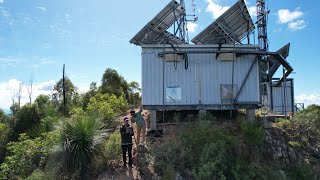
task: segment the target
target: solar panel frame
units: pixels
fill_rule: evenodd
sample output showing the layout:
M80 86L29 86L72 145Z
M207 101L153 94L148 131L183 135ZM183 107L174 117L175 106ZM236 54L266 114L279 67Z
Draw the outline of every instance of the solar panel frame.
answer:
M230 36L229 40L234 39L231 41L227 41L226 44L234 43L233 42L233 40L239 43L240 43L243 38L248 34L247 28L248 30L248 24L249 26L249 32L252 32L255 28L255 27L245 3L244 0L239 0L205 29L196 36L196 37L192 39L192 42L196 44L214 44L221 43L221 40L213 33L219 28L223 30L229 36ZM218 26L224 26L229 28L224 28L224 29ZM226 29L229 29L230 32L226 32Z
M169 4L164 7L159 13L140 30L129 42L137 45L146 44L153 44L159 41L158 37L160 36L164 36L164 32L178 19L182 16L185 11L185 10L179 3L174 0L172 0Z

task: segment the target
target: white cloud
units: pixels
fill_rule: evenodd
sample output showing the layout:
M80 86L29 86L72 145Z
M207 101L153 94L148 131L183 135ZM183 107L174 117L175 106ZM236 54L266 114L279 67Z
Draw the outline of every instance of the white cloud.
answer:
M187 25L188 32L193 33L195 32L198 26L199 25L193 22L188 22Z
M208 4L207 9L206 7L206 12L207 12L211 13L213 18L216 19L222 14L229 9L229 6L223 6L219 5L217 1L215 0L207 0Z
M251 17L256 16L257 16L257 14L256 7L254 6L250 6L252 7L248 7L248 10Z
M276 28L278 29L274 29L273 32L281 32L282 30L282 28Z
M278 10L278 22L282 24L288 23L292 22L301 17L305 14L304 13L298 10L297 10L290 12L290 10L286 9L282 9Z
M5 57L0 57L0 68L1 66L8 67L16 67L20 65L25 63L27 61L24 59L19 58Z
M40 63L41 65L46 64L53 64L57 62L48 58L45 57L40 59Z
M288 24L288 28L294 31L299 30L301 30L305 28L306 26L305 21L303 20L297 20L299 21L292 22Z
M53 80L51 80L46 82L40 83L37 85L36 84L36 89L38 89L40 91L50 91L50 93L53 89L55 84L55 81Z
M3 3L4 1L5 0L0 0L0 3Z
M47 10L47 8L46 7L39 6L35 7L35 8L40 10L44 12L48 11Z
M291 12L290 10L286 9L282 9L278 10L278 23L282 24L286 24L288 25L288 29L294 31L301 30L305 28L306 26L306 24L304 20L298 19L301 18L302 18L304 14L303 12L298 9L300 9L299 7L295 9L297 10Z
M15 79L11 79L8 81L4 82L0 82L0 108L5 109L9 109L12 104L12 100L11 99L14 93L18 91L19 86L22 81ZM52 80L44 82L36 83L33 84L33 89L32 100L33 102L35 98L41 94L50 95L55 84L55 81ZM28 93L26 88L25 85L22 89L21 98L21 105L23 105L28 102L29 102Z
M40 68L41 66L50 64L54 64L57 62L55 61L45 57L43 57L39 59L39 61L34 64L29 65L26 67L37 69L35 68Z
M304 103L305 105L305 107L312 104L316 104L320 105L320 93L314 93L312 94L300 94L296 96L295 97L295 102L298 103Z
M0 62L5 63L19 62L17 61L19 60L12 58L2 57L2 59L0 56Z

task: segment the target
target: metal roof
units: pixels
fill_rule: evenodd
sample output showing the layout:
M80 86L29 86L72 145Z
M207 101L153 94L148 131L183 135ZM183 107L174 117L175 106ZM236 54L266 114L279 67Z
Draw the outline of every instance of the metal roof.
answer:
M174 41L175 43L179 43L181 39L178 38L170 33L166 32L167 29L178 19L182 16L185 11L185 10L179 3L174 0L172 0L169 4L164 7L157 15L138 32L129 42L137 45L146 44L158 44L158 43L163 41L164 40Z
M244 1L245 0L240 0L237 2L219 17L211 24L194 38L192 40L193 43L198 44L216 44L220 43L229 44L233 43L234 41L239 43L248 33L252 32L255 28L252 20L248 10Z

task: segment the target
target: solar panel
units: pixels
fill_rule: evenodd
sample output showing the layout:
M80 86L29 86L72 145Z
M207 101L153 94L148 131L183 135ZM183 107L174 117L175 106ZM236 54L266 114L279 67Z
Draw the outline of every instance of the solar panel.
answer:
M221 43L226 44L230 44L234 42L240 43L243 38L250 32L251 32L255 29L254 25L244 1L245 0L240 0L232 6L205 29L194 38L192 40L193 43L198 44L217 44Z
M166 31L162 33L156 38L156 39L152 41L152 44L183 44L184 42L184 40L178 37L173 35L173 34L167 31Z
M174 0L173 0L163 9L148 23L130 40L130 44L131 43L138 45L145 44L158 44L163 38L168 36L172 37L171 34L169 35L165 32L174 22L182 16L185 11L185 10L179 3ZM173 39L174 39L178 38L174 36Z
M280 62L275 59L275 58L271 56L271 61L272 65L271 65L269 73L270 77L272 77L276 72L280 66L281 65ZM290 55L289 54L290 43L287 44L278 50L276 52L280 54L285 58L286 58Z

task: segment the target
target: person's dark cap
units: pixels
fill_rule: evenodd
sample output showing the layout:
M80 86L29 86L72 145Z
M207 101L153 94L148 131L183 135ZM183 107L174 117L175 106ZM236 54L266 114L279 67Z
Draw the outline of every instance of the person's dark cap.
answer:
M131 110L130 113L135 113L135 111L133 110Z
M129 121L129 119L130 118L126 117L125 116L124 121Z

